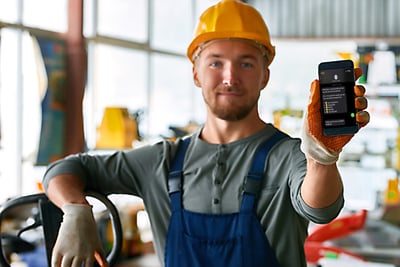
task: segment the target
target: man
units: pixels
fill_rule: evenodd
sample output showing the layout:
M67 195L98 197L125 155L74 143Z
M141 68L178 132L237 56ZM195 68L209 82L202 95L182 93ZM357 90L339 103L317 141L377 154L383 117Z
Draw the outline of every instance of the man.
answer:
M43 180L49 198L64 210L64 219L53 253L53 266L92 266L94 257L105 266L104 256L96 229L91 209L85 199L84 190L95 190L105 194L116 193L132 194L142 198L149 216L154 236L154 245L162 266L306 266L303 246L307 233L308 222L327 223L336 217L343 206L343 186L336 164L339 153L352 136L327 137L321 135L318 80L311 84L311 95L302 143L281 133L270 124L261 120L258 111L258 100L262 89L267 85L269 78L269 66L274 57L275 51L271 43L268 30L260 14L251 6L235 0L224 0L205 11L201 17L193 40L188 48L187 54L193 65L193 76L196 86L201 88L207 111L206 121L202 127L189 138L180 139L175 142L163 141L151 146L120 152L107 156L74 155L50 165ZM362 86L355 86L357 112L357 120L362 127L369 122L369 114L363 110L367 104Z

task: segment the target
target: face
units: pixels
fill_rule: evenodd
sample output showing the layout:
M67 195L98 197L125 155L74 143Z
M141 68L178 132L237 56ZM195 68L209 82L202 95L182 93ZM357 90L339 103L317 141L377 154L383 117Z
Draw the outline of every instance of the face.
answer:
M257 105L261 90L266 86L269 78L269 71L265 66L264 58L259 48L250 42L243 40L233 40L223 40L213 41L205 46L196 60L193 67L194 81L196 85L202 89L202 93L209 113L220 119L230 121L237 121L246 118L248 115L257 111Z

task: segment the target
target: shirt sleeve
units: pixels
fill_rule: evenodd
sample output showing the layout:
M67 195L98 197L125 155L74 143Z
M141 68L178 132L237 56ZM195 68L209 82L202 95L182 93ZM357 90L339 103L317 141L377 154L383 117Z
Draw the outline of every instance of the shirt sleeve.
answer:
M344 203L343 190L342 193L334 203L327 207L323 208L312 208L305 203L303 199L299 197L300 206L303 212L309 220L315 223L319 224L323 224L328 223L337 217L339 214L344 205Z
M301 195L301 188L304 178L306 174L306 159L304 153L300 149L300 139L298 142L292 143L295 145L290 149L291 153L290 157L293 164L293 172L291 173L289 183L290 185L292 205L293 205L297 213L307 220L320 224L329 222L336 218L339 214L344 205L344 200L343 191L339 196L337 200L329 206L324 208L313 208L307 205L304 201Z
M169 168L169 160L171 151L174 146L172 142L162 141L153 145L129 150L117 151L111 154L103 155L91 155L87 153L82 153L66 157L49 165L43 178L43 184L46 191L49 181L55 176L63 174L72 174L78 176L84 183L87 190L93 190L105 194L131 194L141 197L143 192L143 188L145 184L158 177L158 175Z

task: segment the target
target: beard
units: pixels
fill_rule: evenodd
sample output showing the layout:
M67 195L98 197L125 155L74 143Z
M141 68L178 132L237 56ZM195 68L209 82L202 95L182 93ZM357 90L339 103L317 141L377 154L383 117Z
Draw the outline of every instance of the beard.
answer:
M209 110L213 115L222 120L229 121L239 121L247 117L257 106L258 101L258 97L257 97L240 102L238 101L230 101L227 103L219 104L216 98L210 98L210 99L205 96L203 91L203 98Z

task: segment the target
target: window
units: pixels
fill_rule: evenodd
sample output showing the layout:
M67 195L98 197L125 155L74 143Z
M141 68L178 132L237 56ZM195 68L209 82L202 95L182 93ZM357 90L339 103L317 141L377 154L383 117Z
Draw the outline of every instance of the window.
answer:
M100 123L103 110L106 106L118 106L125 107L132 111L143 110L139 128L142 136L169 136L169 125L185 125L191 121L202 122L203 117L199 114L201 97L200 90L196 89L193 84L190 63L186 58L186 49L191 39L194 27L200 13L199 8L203 9L218 1L156 0L121 0L117 1L105 0L85 1L85 33L88 38L89 68L89 75L84 107L86 140L90 150L94 148L96 135L95 128ZM183 100L176 106L176 99ZM192 103L197 100L197 104Z
M91 72L90 72L84 106L85 111L85 133L89 149L95 148L96 128L100 123L105 107L110 106L125 107L132 111L143 109L147 112L148 98L148 56L144 51L102 44L92 44L89 50L91 51L89 59Z
M67 15L66 10L68 10L67 6L68 0L59 0L55 1L51 0L37 0L33 1L29 0L24 0L22 8L23 13L22 20L23 24L30 27L33 27L56 32L67 32Z
M10 1L4 0L0 2L0 21L2 21L10 23L16 23L19 21L18 8L19 1Z
M108 36L127 40L140 42L144 43L148 41L148 0L120 0L116 1L112 0L98 0L98 6L97 23L99 35ZM93 21L93 18L87 18L92 21Z
M37 52L34 41L28 33L18 30L3 27L0 31L0 118L1 129L0 150L0 190L1 202L5 198L14 196L23 192L36 190L36 183L41 177L36 175L33 164L36 158L36 154L38 146L41 122L40 105L41 90L43 84L41 78L43 74L36 68L39 63L38 61Z
M187 45L189 44L193 29L193 17L191 12L192 8L192 2L185 0L174 0L170 1L160 0L154 0L153 5L153 23L151 45L156 49L170 51L182 54L186 52Z
M152 79L152 83L150 96L149 115L149 133L152 135L162 134L166 135L169 125L181 126L186 125L192 118L192 106L193 82L191 82L191 67L188 60L184 58L179 58L167 55L158 54L154 54L151 61Z
M117 106L124 107L133 112L142 110L139 128L141 135L147 137L169 136L169 126L182 126L192 121L202 123L205 115L201 92L193 83L190 63L186 58L186 49L191 39L194 26L202 10L218 1L216 0L84 0L84 35L87 40L88 56L88 74L83 107L85 136L88 149L95 149L96 139L96 131L106 106ZM7 155L7 164L0 164L0 179L1 197L6 198L18 194L36 191L36 182L40 182L44 168L35 166L40 130L40 121L41 109L35 104L40 103L40 86L37 73L43 70L35 62L34 43L27 32L32 29L35 33L43 33L49 35L66 32L68 28L68 0L20 0L12 1L0 0L0 24L5 23L7 27L0 30L0 56L1 68L0 93L0 123L2 138L0 142L0 159ZM30 132L29 138L25 139L22 132Z

